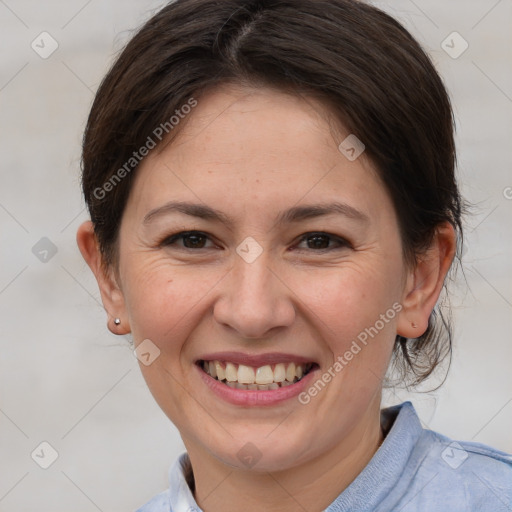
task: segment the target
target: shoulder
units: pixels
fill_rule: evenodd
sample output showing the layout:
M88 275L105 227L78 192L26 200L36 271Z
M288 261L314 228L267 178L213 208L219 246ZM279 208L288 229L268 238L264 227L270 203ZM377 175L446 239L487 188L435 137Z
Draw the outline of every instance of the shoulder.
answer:
M466 512L470 511L489 512L512 512L512 456L495 448L479 443L454 440L437 432L423 428L411 401L383 410L383 429L389 432L377 454L382 450L379 466L379 474L391 475L379 501L372 510L382 512L396 511L407 512Z
M441 434L428 430L424 430L411 456L415 492L428 493L432 502L432 510L445 510L458 511L477 510L481 512L509 511L512 507L512 456L495 448L479 443L463 441L455 441ZM413 504L404 510L417 510Z
M150 501L135 511L137 512L172 512L170 502L170 495L169 490L166 490L153 497Z
M435 461L441 472L447 475L462 474L474 471L480 473L496 471L496 480L503 476L510 487L512 484L512 455L506 453L490 446L476 442L464 441L456 441L439 433L429 430L424 430L423 435L420 441L429 449L429 456L431 461Z

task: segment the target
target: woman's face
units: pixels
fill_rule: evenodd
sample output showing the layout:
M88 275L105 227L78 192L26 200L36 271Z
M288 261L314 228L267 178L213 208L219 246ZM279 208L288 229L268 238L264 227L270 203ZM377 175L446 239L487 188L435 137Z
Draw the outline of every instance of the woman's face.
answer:
M395 338L406 274L397 220L390 198L364 154L353 161L353 151L343 152L337 147L350 133L334 139L321 104L265 89L225 87L201 97L173 142L160 151L152 150L139 168L122 221L119 243L119 275L124 304L123 323L128 324L141 356L141 371L155 399L180 431L189 451L216 458L228 465L266 470L287 469L343 447L361 442L378 415L382 377L386 371Z

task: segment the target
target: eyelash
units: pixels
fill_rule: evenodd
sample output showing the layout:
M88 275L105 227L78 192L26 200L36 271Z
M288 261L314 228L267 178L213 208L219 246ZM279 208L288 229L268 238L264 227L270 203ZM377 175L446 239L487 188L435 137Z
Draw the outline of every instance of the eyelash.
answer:
M299 244L313 237L326 237L334 241L340 245L336 248L330 248L314 249L308 248L305 250L310 250L319 253L323 253L342 248L347 247L351 248L351 244L346 240L338 236L323 232L309 232L302 235L299 241ZM174 245L177 240L183 240L188 237L193 236L204 237L210 239L209 235L200 231L183 231L167 237L158 245L162 247L166 247ZM196 249L187 247L181 247L178 249L191 250L191 251L209 249L206 247L201 247ZM304 250L303 248L298 250Z

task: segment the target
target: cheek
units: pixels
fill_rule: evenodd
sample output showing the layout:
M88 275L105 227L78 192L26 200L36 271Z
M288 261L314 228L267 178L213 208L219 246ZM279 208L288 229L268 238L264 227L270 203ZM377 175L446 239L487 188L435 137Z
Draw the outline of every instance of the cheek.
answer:
M125 297L132 335L136 346L144 340L148 339L158 347L160 354L150 365L138 364L143 376L154 398L179 430L188 430L194 419L194 408L190 406L190 391L186 390L187 369L182 364L189 337L207 313L208 295L223 276L221 271L200 271L182 266L171 265L159 258L140 255L127 263L125 275Z
M334 343L345 344L348 339L356 338L358 334L366 328L374 325L381 315L386 313L399 296L399 290L392 269L382 267L379 271L374 265L372 269L366 270L360 267L346 265L328 272L324 270L302 280L297 280L294 290L304 303L319 321L322 330L326 335L326 339L334 339ZM393 319L387 318L386 328L381 330L387 330L394 325Z
M202 312L203 305L223 274L218 271L201 271L191 267L171 265L160 258L141 257L128 262L125 278L127 285L125 289L125 298L131 325L132 332L135 342L147 338L151 339L163 351L175 352L180 349L186 335L192 330Z
M314 279L308 279L309 284L315 283L314 290L304 282L299 295L310 311L308 315L321 335L324 350L328 358L325 362L322 375L330 379L326 372L334 376L332 380L332 392L323 399L323 413L349 406L359 407L358 402L366 403L380 387L381 381L387 370L396 334L396 323L399 292L396 276L391 268L375 264L367 268L350 264L331 272L319 272Z
M396 335L397 309L402 308L397 301L399 297L399 289L391 275L386 278L386 272L366 271L352 267L326 273L320 273L307 283L315 283L315 292L304 282L297 294L309 311L308 316L315 324L315 329L320 333L324 350L328 357L323 366L319 379L326 378L330 392L325 394L316 404L319 416L329 417L333 411L343 412L361 410L369 403L381 387L382 380L387 370Z

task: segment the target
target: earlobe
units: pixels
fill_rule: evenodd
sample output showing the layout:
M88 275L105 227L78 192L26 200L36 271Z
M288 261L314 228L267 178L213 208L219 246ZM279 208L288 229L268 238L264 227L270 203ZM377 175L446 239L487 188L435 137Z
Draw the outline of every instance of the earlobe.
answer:
M95 276L99 287L103 304L109 317L107 324L110 331L115 334L126 334L130 332L129 324L127 318L124 297L122 292L117 283L112 271L106 271L103 262L102 256L92 222L87 220L79 226L76 237L77 244L83 257ZM115 321L119 318L119 322Z
M397 325L397 334L407 338L418 338L426 331L430 316L440 295L446 276L454 258L456 247L456 236L454 227L447 221L439 226L429 249L419 257L416 265L408 274L401 304L403 308L399 315Z

